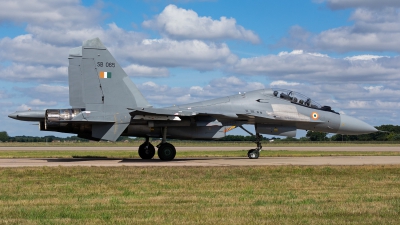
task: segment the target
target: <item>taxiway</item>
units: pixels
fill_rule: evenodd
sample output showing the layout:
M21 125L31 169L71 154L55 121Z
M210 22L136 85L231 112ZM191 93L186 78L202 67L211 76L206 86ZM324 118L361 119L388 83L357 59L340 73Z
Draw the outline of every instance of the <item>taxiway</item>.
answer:
M400 164L400 156L326 156L322 157L261 157L258 159L249 159L246 157L228 157L224 158L218 157L190 158L176 158L172 161L161 161L157 158L149 160L135 159L95 158L6 158L0 159L0 167L39 167L46 166L50 167L55 166L107 166L111 167L122 166L255 166L278 165L377 165L389 165ZM395 146L389 147L384 147L379 146L377 147L268 147L268 150L313 151L400 151L400 147ZM56 150L62 151L69 150L83 151L86 150L129 150L136 151L137 147L53 147L0 147L0 151L10 151ZM244 150L249 149L246 147L177 147L177 151L221 151Z

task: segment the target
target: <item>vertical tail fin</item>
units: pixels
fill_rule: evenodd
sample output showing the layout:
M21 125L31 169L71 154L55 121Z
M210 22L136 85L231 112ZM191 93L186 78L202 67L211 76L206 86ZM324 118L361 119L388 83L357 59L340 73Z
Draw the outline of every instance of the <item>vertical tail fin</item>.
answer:
M101 111L117 111L121 110L125 111L127 108L142 107L149 107L150 105L122 68L98 38L84 41L80 53L78 48L70 50L69 82L70 88L70 103L72 107L79 106L76 108L86 108L86 110Z

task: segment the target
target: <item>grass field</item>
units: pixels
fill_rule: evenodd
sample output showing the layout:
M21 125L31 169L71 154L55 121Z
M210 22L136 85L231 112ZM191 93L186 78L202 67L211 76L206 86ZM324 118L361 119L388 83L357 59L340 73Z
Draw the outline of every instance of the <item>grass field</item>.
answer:
M242 167L120 167L56 167L28 168L0 168L0 224L399 224L400 212L400 165L393 166L284 166ZM0 146L71 147L101 146L132 147L132 150L62 150L0 151L0 158L20 158L24 157L43 158L99 157L116 158L139 158L135 144L128 143L0 143ZM378 151L374 152L368 151L275 151L267 150L262 152L261 157L297 156L301 157L314 156L399 156L400 152ZM177 158L192 157L246 157L248 146L254 143L241 143L237 145L230 143L206 142L201 145L189 145L177 142L176 146L244 146L244 151L177 151ZM274 144L265 146L313 146L400 146L396 144L387 144L381 145L374 143L355 144L351 143L343 144L316 143Z
M207 167L195 168L181 167L159 168L150 167L142 168L126 167L110 168L106 167L6 168L0 169L0 224L398 224L400 216L400 166L329 166L319 167L301 166L266 166L264 167Z
M140 158L136 149L130 150L61 150L63 151L55 150L31 150L27 151L11 150L4 150L0 151L0 158L83 158L81 157L90 158L88 157L97 158L99 157L104 158ZM389 151L353 151L355 152L347 151L296 151L282 150L276 151L266 150L261 152L261 157L304 157L327 156L400 156L400 151L395 152ZM177 151L176 158L211 157L247 157L247 150L240 151Z

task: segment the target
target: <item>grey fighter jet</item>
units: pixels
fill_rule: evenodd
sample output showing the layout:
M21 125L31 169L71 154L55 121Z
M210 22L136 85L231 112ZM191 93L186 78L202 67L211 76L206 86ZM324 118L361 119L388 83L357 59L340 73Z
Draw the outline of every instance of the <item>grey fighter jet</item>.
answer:
M10 118L25 121L38 121L40 130L73 133L79 137L97 141L101 140L116 141L119 136L128 136L145 137L145 142L137 149L141 159L151 159L155 154L155 147L149 142L149 138L162 138L161 143L157 145L159 159L164 160L173 160L176 154L175 146L166 142L167 138L174 139L196 139L201 140L218 139L224 137L227 132L235 128L240 128L251 134L243 125L250 124L255 126L256 147L248 151L248 158L257 159L262 148L261 141L261 134L277 135L295 137L297 129L353 135L377 132L375 128L360 120L334 111L328 106L322 106L305 96L292 91L280 89L262 89L220 98L188 104L163 108L153 108L98 38L85 41L81 47L71 49L69 53L69 68L68 66L70 104L72 108L66 109L49 109L41 111L19 111L9 115Z

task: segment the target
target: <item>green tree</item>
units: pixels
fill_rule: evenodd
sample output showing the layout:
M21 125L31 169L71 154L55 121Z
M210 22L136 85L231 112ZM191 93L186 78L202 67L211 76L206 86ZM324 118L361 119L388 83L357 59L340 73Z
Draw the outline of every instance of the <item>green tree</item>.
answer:
M325 136L327 136L327 133L311 131L308 131L306 135L307 139L308 137L310 141L326 141L329 139Z
M293 137L287 137L284 139L282 139L282 141L289 142L294 142L299 141L299 140Z
M4 142L8 142L9 141L9 137L6 131L2 131L1 133L0 131L0 141Z
M356 135L348 135L336 134L331 137L331 141L356 141L361 139L359 139L360 137ZM363 141L365 141L364 139Z
M383 132L377 132L368 134L356 135L343 135L343 137L339 134L333 135L331 139L333 141L385 141L398 141L400 137L400 126L394 125L382 125L375 127L375 128L380 131L385 131Z

